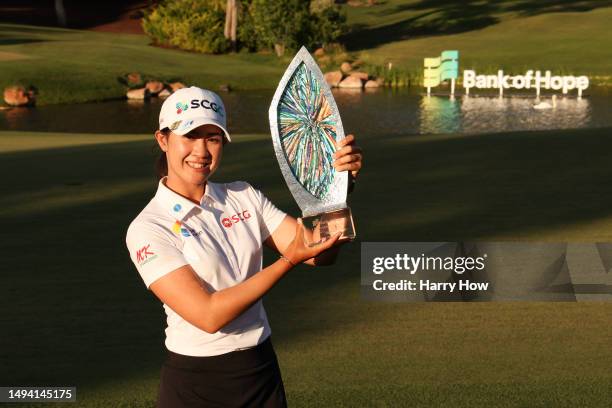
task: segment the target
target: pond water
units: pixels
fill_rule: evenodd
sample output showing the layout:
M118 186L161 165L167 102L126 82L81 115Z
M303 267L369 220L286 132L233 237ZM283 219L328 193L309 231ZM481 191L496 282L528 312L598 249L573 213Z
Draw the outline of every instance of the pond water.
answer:
M594 91L582 98L557 96L554 104L550 94L543 96L541 102L550 106L540 109L533 108L536 103L534 96L507 95L500 99L495 95L461 96L451 99L446 95L428 97L419 90L400 90L379 89L371 91L355 91L335 90L334 95L342 117L345 131L370 136L416 135L427 134L501 132L527 130L604 127L612 126L612 96L604 91ZM0 130L12 130L87 133L152 133L157 126L157 117L162 101L157 98L146 102L121 100L108 102L45 106L4 110L0 111ZM228 112L230 132L235 133L269 133L268 110L274 91L269 91L221 93Z

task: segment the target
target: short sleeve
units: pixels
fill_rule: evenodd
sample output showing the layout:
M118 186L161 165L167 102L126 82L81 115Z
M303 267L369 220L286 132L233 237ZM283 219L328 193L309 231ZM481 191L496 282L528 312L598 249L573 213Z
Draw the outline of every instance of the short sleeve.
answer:
M145 284L148 289L153 282L176 269L189 263L185 258L181 250L168 234L162 227L152 224L134 222L130 226L127 233L126 242L131 258Z
M251 187L255 195L261 216L260 228L261 232L262 240L267 239L278 227L286 216L286 213L280 210L260 191L252 187Z

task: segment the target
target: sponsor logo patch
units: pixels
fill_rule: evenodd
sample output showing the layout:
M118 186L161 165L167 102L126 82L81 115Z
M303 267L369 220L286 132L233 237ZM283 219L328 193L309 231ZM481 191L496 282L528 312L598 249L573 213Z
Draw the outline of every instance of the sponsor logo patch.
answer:
M176 235L180 235L184 237L189 237L198 235L194 230L186 226L183 226L181 222L177 220L172 226L172 230Z
M197 108L201 107L205 109L211 110L217 113L222 116L224 116L224 112L222 107L218 105L214 102L210 102L209 100L204 99L200 100L196 99L192 99L190 103L190 107L193 109L197 109Z
M177 129L180 125L182 121L180 120L178 121L173 122L169 128L173 131Z
M193 124L195 122L192 120L188 120L190 121L186 121L181 127L182 130L187 128Z
M157 256L150 248L151 244L147 244L149 245L144 246L136 252L137 261L140 266L144 265L153 260L157 258Z
M221 224L226 228L230 228L235 224L239 223L239 222L248 220L251 216L248 210L247 210L242 211L235 214L221 219Z
M180 221L176 220L172 227L172 231L176 234L179 235L180 233L181 225L182 225Z
M185 103L178 102L176 105L177 110L177 114L181 114L182 112L187 110L188 109L188 105Z

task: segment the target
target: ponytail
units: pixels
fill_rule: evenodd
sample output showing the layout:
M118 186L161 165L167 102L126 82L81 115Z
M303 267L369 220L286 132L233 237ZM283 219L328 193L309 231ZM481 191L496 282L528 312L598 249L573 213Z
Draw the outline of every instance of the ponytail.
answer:
M168 172L168 167L167 162L166 153L162 151L159 155L156 161L155 166L155 170L158 180L163 178L163 177L167 176Z
M155 172L158 179L159 180L168 175L168 166L166 154L165 152L160 150L158 145L156 142L154 149L156 152L159 151L159 154L156 160L155 165ZM159 131L167 137L168 137L170 132L169 129L166 128Z

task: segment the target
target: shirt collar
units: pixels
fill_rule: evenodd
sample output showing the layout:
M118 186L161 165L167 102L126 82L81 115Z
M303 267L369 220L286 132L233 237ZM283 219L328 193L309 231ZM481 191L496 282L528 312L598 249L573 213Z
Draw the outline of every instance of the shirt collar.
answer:
M167 187L165 183L166 176L159 181L155 199L159 201L163 207L167 209L172 216L179 220L183 219L188 214L195 208L199 208L207 203L207 198L217 202L222 202L222 195L220 190L220 186L215 183L207 182L204 195L201 200L199 205L180 195Z
M209 197L213 200L219 203L223 203L224 199L223 189L220 184L215 183L207 182L205 193L203 198L202 203L204 202L205 198Z

